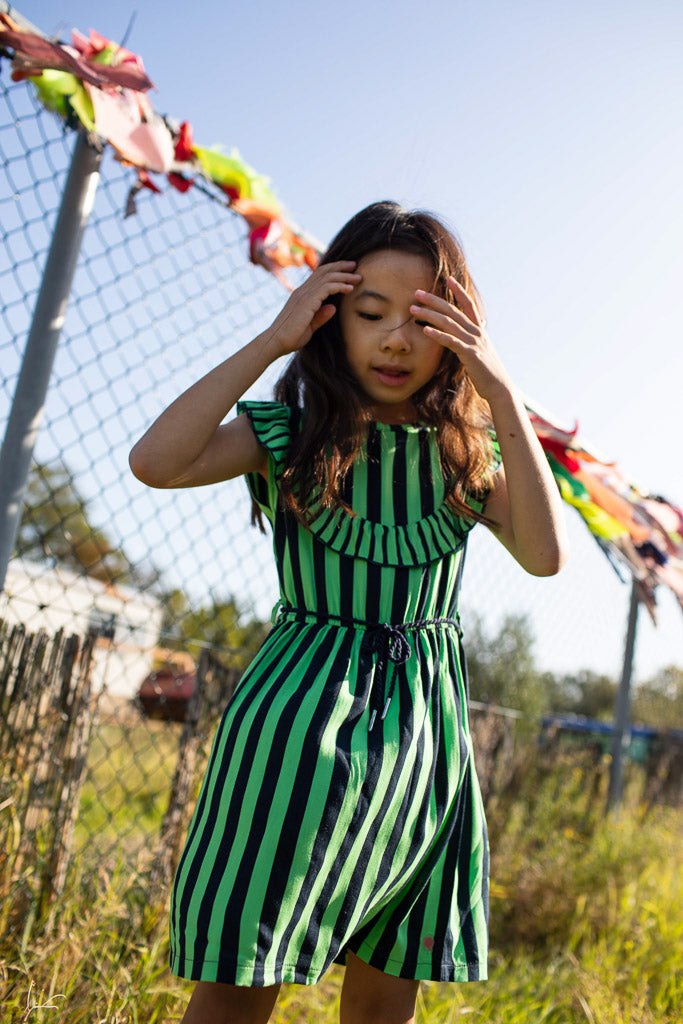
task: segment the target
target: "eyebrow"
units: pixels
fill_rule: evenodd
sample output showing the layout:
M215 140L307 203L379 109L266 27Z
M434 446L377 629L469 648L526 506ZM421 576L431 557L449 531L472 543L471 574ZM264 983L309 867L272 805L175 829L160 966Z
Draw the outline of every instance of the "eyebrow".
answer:
M356 299L359 300L365 298L372 298L381 301L386 302L388 301L387 297L382 294L369 289L365 289L357 294Z

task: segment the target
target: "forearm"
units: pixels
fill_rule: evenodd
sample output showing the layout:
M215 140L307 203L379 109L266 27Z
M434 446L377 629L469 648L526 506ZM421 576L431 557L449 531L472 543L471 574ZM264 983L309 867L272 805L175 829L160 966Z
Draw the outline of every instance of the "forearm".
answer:
M544 452L536 436L521 397L513 386L501 388L489 402L502 458L506 483L508 509L498 536L520 564L529 572L536 575L550 575L556 573L566 561L568 546L561 498Z
M277 348L270 330L260 335L236 353L217 366L189 388L166 408L131 450L130 463L135 475L154 486L170 486L175 481L181 481L188 468L200 458L212 441L220 425L239 399L282 352Z
M456 354L477 391L489 404L501 451L503 470L496 475L496 482L486 504L486 513L493 524L492 531L527 571L536 575L550 575L558 572L566 560L568 547L561 500L546 458L532 427L522 399L504 368L486 332L481 312L462 284L454 277L448 276L448 285L455 297L455 304L433 294L416 290L417 304L410 309L429 321L424 327L425 334Z
M233 477L246 472L263 471L264 450L257 444L250 428L237 420L221 426L223 420L241 396L278 357L293 353L308 343L314 332L336 313L335 305L327 300L333 295L348 293L361 279L354 271L355 261L338 261L318 267L302 285L294 291L270 328L209 373L180 396L162 413L132 450L129 460L134 474L145 483L156 487L195 486Z

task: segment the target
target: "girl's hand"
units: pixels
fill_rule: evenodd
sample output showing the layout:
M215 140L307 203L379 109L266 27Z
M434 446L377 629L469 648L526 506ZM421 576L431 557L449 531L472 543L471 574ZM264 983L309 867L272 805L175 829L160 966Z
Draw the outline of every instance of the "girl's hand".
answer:
M452 276L446 280L455 298L455 304L428 292L416 291L416 303L409 308L412 316L426 323L423 333L457 355L481 397L489 403L504 466L496 474L493 491L486 505L486 513L492 520L491 530L524 569L535 575L543 576L557 573L566 559L568 550L561 499L545 455L535 434L522 400L504 368L487 335L484 321L472 298Z
M340 261L320 265L292 294L267 333L271 342L275 347L278 355L286 355L298 350L306 345L315 331L333 317L337 307L326 301L331 295L349 293L362 280L361 275L354 272L356 261Z
M422 328L426 336L437 341L457 355L480 396L490 402L500 390L509 392L512 387L512 383L485 330L486 323L471 297L455 278L448 276L447 283L456 298L457 306L429 292L416 291L416 304L411 307L411 314L430 323Z

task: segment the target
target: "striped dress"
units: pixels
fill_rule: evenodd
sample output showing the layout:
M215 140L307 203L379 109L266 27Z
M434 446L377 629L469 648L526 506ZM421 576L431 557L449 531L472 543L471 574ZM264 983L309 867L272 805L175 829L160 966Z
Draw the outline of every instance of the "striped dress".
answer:
M274 627L241 681L221 721L174 884L171 911L171 970L184 978L257 986L286 982L315 984L334 960L343 963L348 950L381 971L404 978L461 981L487 978L488 848L482 803L473 763L467 704L467 684L457 607L460 565L469 523L446 506L433 427L372 425L364 454L349 475L345 497L356 514L337 509L320 513L309 531L278 505L278 482L290 438L292 411L278 403L239 403L269 455L268 482L258 474L248 476L250 492L272 525L281 597Z

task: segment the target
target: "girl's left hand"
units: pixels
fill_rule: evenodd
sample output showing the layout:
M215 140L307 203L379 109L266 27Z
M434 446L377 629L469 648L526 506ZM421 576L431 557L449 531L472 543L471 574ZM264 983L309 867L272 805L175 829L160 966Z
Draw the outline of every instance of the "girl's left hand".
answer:
M490 403L501 390L508 392L512 389L512 383L485 330L486 324L470 295L454 278L449 276L447 282L456 299L457 305L428 292L416 290L416 304L411 307L411 312L415 317L429 322L423 328L425 335L452 351L457 355L479 395Z

